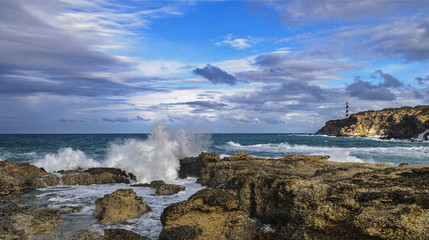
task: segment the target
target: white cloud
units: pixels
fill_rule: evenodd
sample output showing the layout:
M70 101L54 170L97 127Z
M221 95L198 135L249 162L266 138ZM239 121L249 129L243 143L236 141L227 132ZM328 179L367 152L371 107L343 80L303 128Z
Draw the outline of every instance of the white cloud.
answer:
M249 37L247 39L241 38L237 38L233 39L233 35L232 34L228 34L225 40L218 42L215 43L216 46L229 46L235 49L240 50L253 47L253 46L255 43L256 42Z

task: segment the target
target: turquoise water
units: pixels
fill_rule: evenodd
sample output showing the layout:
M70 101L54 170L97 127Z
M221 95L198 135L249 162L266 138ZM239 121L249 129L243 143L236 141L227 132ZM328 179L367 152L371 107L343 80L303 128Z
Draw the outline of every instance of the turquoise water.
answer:
M331 155L332 161L356 161L398 164L402 162L407 162L411 164L429 164L429 142L411 142L407 140L382 140L375 138L342 138L322 136L314 136L306 134L202 134L208 143L190 154L195 155L202 151L213 151L223 155L229 155L235 152L245 151L254 156L276 158L292 154ZM0 135L0 159L16 162L25 162L34 163L51 155L58 154L61 149L69 149L82 152L87 159L92 159L101 163L106 160L108 153L112 151L112 146L119 145L125 146L130 139L142 142L147 141L149 134L56 134L52 135L39 134L35 135ZM132 147L128 149L122 151L136 151ZM162 151L161 145L157 150ZM164 140L160 139L160 146Z

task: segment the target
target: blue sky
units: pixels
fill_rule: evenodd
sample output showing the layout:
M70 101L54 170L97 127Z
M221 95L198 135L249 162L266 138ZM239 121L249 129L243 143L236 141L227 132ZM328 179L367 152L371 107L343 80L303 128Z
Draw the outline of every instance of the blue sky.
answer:
M162 1L50 0L40 1L0 0L0 133L120 133L124 132L147 133L157 122L176 127L194 125L208 132L314 132L328 120L344 118L345 101L350 102L350 111L377 110L388 107L412 106L429 104L429 1L303 0L273 1Z

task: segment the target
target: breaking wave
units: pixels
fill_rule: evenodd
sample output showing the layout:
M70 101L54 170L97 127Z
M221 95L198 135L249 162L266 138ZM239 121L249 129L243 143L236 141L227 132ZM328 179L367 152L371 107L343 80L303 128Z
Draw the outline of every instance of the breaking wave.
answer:
M149 136L147 140L129 139L119 142L110 143L105 159L101 161L97 161L87 156L84 152L70 148L62 148L55 154L48 154L42 159L34 163L35 166L42 167L46 170L52 172L64 169L72 169L96 167L110 167L119 168L128 172L131 172L137 176L138 181L144 182L148 182L161 179L167 181L174 181L177 177L177 171L179 167L179 159L185 157L197 155L203 151L206 151L211 144L211 136L207 134L201 134L192 132L186 129L181 129L177 131L173 131L169 126L162 124L157 124Z

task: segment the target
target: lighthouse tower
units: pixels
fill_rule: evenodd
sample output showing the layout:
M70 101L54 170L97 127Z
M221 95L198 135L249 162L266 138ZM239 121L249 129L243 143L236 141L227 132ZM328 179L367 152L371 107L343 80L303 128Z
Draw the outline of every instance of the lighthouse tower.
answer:
M348 110L349 106L348 100L346 103L346 117L347 119L349 115L348 111L350 110Z

